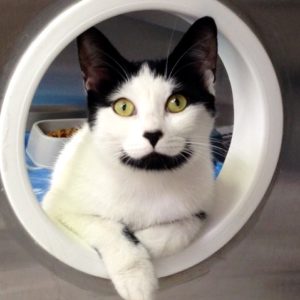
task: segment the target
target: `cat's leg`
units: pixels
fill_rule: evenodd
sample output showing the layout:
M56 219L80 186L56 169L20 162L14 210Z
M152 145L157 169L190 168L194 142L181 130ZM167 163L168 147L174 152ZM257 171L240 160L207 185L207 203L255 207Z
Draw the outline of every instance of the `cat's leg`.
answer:
M193 241L199 236L203 223L204 215L203 213L197 215L190 218L180 220L170 223L162 224L150 227L136 232L135 235L142 244L146 247L150 254L153 258L171 255L185 248Z
M100 254L107 269L109 275L118 293L126 300L153 300L155 291L158 286L152 263L150 260L149 254L145 248L124 225L95 216L68 214L64 213L55 219L84 240Z

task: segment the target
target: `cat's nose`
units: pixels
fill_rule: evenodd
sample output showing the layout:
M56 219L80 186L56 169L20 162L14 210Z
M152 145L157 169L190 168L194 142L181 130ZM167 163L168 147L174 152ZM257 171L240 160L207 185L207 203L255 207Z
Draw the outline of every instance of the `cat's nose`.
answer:
M145 132L143 136L144 137L149 140L150 143L153 147L154 148L158 141L163 135L162 131L158 130L157 131L151 132Z

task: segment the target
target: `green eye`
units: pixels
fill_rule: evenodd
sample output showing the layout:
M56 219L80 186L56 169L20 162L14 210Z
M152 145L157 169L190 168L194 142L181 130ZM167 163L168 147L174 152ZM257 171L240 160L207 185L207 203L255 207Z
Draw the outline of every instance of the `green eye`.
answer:
M133 115L135 111L135 107L133 103L129 100L125 98L121 98L119 99L113 103L113 109L115 113L119 115L124 117L128 117Z
M178 113L182 111L186 108L187 104L187 100L186 97L180 94L175 94L171 96L170 96L167 101L166 106L167 111L171 112L172 113Z

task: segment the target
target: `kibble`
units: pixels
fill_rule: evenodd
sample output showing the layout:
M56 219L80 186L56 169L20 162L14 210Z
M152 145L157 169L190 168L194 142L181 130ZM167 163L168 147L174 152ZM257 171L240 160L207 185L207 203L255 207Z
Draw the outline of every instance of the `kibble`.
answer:
M58 138L68 138L74 135L78 130L78 128L68 128L64 129L59 129L51 131L47 133L47 136Z

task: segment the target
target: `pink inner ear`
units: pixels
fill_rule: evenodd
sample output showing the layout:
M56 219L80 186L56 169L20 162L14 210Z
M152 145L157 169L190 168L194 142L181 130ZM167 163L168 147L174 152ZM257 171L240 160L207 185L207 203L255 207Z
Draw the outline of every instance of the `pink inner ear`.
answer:
M208 90L212 95L215 95L215 90L214 86L215 78L214 73L210 70L205 70L204 73L204 80L206 87Z
M85 81L85 89L88 90L94 90L95 88L95 83L93 79L94 78L87 78Z
M97 91L101 85L105 83L109 78L108 70L107 69L102 67L97 67L99 68L89 68L86 73L85 76L85 86L86 90L92 90Z

